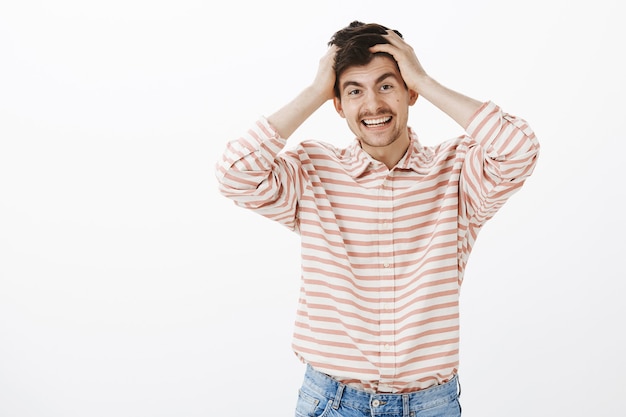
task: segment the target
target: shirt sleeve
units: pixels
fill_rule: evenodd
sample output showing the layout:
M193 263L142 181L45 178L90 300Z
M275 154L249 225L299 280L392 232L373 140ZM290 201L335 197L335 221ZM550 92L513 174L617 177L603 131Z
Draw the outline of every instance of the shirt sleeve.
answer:
M296 160L281 157L280 154L286 144L286 139L280 137L278 133L265 118L261 118L240 138L228 142L224 152L216 164L215 170L220 192L228 198L234 201L236 205L253 210L266 217L279 222L292 230L296 229L296 221L297 197L296 190L301 182L297 174L299 170Z
M485 102L473 117L466 131L471 140L461 173L460 184L462 210L473 224L482 224L493 216L509 197L517 191L534 170L539 153L540 147L534 132L525 120L503 112L494 102Z

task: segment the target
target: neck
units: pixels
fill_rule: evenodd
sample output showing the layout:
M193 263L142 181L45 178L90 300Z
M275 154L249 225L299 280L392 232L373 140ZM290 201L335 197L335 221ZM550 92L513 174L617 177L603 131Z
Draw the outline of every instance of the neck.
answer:
M405 154L408 148L410 141L408 137L403 138L399 138L387 146L379 147L370 146L362 142L361 143L362 149L369 154L372 158L385 164L389 170L395 167Z

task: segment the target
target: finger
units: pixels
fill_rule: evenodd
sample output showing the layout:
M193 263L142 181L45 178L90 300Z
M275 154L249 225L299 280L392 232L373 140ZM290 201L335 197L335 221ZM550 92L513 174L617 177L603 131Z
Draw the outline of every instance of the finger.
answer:
M370 53L384 52L394 56L396 51L398 51L398 47L397 46L390 43L389 44L381 43L382 44L377 44L369 48Z
M391 30L387 30L387 34L383 35L388 41L393 42L404 42L404 39L395 32L396 31Z

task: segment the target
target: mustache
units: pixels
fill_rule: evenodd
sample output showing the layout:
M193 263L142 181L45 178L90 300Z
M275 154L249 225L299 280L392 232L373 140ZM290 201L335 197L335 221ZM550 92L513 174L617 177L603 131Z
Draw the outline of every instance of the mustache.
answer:
M390 109L384 108L380 108L382 109L377 109L376 112L365 111L361 113L359 113L359 117L360 119L369 118L387 115L395 116L395 115Z

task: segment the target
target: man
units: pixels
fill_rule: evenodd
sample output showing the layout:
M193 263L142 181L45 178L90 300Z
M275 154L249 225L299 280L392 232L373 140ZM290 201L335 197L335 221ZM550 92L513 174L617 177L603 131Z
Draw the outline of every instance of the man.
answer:
M301 234L302 269L301 293L293 338L293 350L308 365L297 403L296 416L366 416L382 414L389 416L460 416L457 389L459 350L459 292L466 264L479 230L532 173L540 146L526 121L503 112L495 103L474 100L439 84L427 74L402 35L383 26L354 22L334 34L313 83L277 112L258 121L242 138L229 142L216 171L222 193L240 206L253 210ZM285 141L304 121L329 99L357 138L345 150L319 141L305 141L288 150ZM420 144L414 131L407 126L409 109L420 96L453 118L467 133L430 148Z

